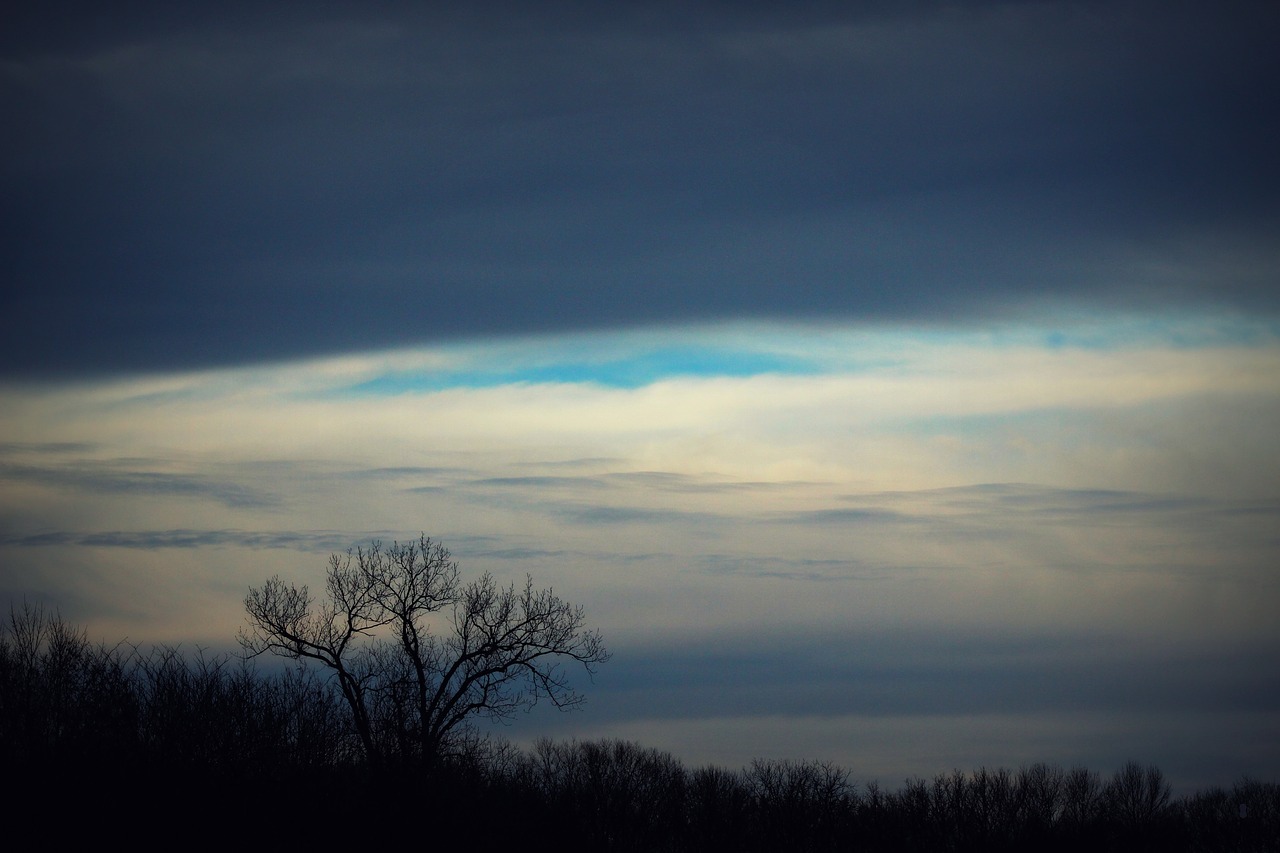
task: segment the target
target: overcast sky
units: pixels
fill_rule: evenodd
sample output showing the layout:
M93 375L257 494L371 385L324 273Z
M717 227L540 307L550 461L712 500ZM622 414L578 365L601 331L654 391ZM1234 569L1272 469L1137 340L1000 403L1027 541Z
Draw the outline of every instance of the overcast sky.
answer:
M728 4L430 4L148 4L11 14L0 29L0 601L47 601L100 638L230 646L247 586L277 573L315 584L330 552L374 538L440 537L469 572L533 578L584 606L614 651L579 715L535 718L510 733L629 737L697 762L739 766L756 756L835 759L862 781L1041 760L1112 770L1129 758L1159 763L1183 788L1280 775L1280 451L1280 8L1273 3L1042 3Z
M466 4L468 11L439 11L449 4L244 4L135 4L140 10L21 13L0 34L6 293L0 318L0 369L18 376L211 366L522 332L554 332L733 318L979 320L1066 300L1129 308L1222 304L1249 311L1277 309L1277 141L1280 14L1273 3L1044 3L964 4L790 4Z

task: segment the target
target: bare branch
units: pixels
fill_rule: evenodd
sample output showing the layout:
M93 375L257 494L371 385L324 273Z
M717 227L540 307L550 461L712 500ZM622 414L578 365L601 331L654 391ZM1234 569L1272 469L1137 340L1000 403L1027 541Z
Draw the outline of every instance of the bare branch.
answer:
M562 665L567 660L581 664L590 676L609 656L598 632L586 628L582 609L559 599L551 589L536 590L528 576L522 589L500 587L488 573L464 587L455 561L442 545L424 536L415 542L384 547L379 543L330 557L323 601L315 603L307 587L295 587L274 576L245 596L248 628L240 632L240 643L249 657L269 653L300 661L313 660L332 670L352 711L353 722L372 761L386 752L430 764L446 751L450 739L476 717L504 721L546 699L559 709L577 708L585 698L573 688ZM444 636L433 635L428 616L448 610L452 632Z

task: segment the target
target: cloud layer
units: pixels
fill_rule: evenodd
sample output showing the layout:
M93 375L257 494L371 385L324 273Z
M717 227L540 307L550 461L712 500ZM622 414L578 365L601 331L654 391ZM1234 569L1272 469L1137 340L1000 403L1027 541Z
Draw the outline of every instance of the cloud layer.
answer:
M887 783L962 766L1048 760L1109 767L1135 756L1160 763L1183 786L1230 782L1244 771L1269 778L1280 766L1280 748L1266 727L1280 706L1275 660L1280 466L1271 425L1280 420L1280 339L1266 321L1214 318L1127 319L973 332L782 326L724 327L467 344L283 365L48 386L9 385L0 394L0 598L49 601L100 638L230 646L246 588L275 573L316 584L328 554L368 540L440 536L469 572L552 585L603 629L616 656L590 689L590 710L573 718L537 717L507 733L632 736L696 762L744 763L757 755L830 758ZM647 365L648 380L617 382L617 364Z
M1274 154L1280 111L1280 11L1263 1L1177 7L1147 2L1051 3L812 5L773 10L729 4L615 6L484 4L464 13L395 3L223 7L80 16L31 11L15 17L0 40L0 191L6 285L0 306L0 374L60 376L228 365L510 334L642 327L736 319L971 321L1081 302L1123 307L1224 306L1276 314L1280 172Z

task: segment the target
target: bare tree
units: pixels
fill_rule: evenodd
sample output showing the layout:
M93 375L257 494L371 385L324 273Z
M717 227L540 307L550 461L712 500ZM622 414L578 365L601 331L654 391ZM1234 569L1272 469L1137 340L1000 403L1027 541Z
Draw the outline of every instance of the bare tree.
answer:
M330 557L323 598L315 600L306 586L298 587L272 576L262 587L251 588L245 600L249 625L238 638L249 657L269 652L294 660L315 661L331 670L351 711L354 727L368 758L377 763L393 752L428 765L445 755L452 738L474 717L505 720L545 699L560 709L576 708L585 698L573 689L562 666L565 661L580 663L590 675L609 656L597 631L585 628L583 610L558 598L551 589L535 590L529 577L522 589L501 586L487 573L465 586L459 579L458 565L442 545L424 536L416 542L384 548L379 543Z
M1156 765L1144 767L1136 761L1128 761L1114 776L1104 790L1103 795L1113 817L1127 828L1139 828L1150 825L1167 812L1171 796L1170 786Z

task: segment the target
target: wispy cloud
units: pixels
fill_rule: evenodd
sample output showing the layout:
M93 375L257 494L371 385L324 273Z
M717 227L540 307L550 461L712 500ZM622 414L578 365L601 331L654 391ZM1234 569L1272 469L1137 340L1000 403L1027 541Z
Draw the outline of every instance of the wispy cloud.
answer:
M261 508L274 506L279 502L276 496L268 492L211 476L140 470L134 467L140 460L119 460L108 462L78 460L75 464L61 467L46 467L0 462L0 480L9 480L66 490L82 490L107 494L189 498L213 500L230 507Z
M27 535L0 535L0 546L38 547L43 546L68 546L140 549L146 550L175 548L188 549L233 546L252 549L290 549L311 552L334 553L344 551L355 544L381 538L384 532L354 531L265 531L176 529L172 530L99 531L89 532L54 531Z
M1274 684L1248 676L1280 642L1274 618L1280 467L1271 426L1280 415L1280 338L1268 333L1182 342L1179 323L1135 340L1093 317L1099 340L1089 345L1054 338L1055 322L993 331L754 326L749 340L715 326L700 347L805 354L809 372L664 374L631 388L566 375L555 381L348 391L379 376L469 370L489 359L556 363L582 339L505 341L491 353L455 345L280 365L62 386L0 388L0 598L53 597L94 631L169 641L234 637L245 588L274 573L315 585L330 553L370 541L439 536L471 574L488 571L505 584L530 575L586 607L617 653L595 688L586 730L675 744L708 720L841 758L831 734L859 723L921 738L930 725L969 745L986 720L1001 718L1021 732L1013 758L1045 761L1034 724L1073 714L1088 722L1062 732L1080 750L1127 720L1177 704L1181 728L1274 711ZM691 329L594 339L609 361L703 335ZM723 754L747 761L744 741Z

